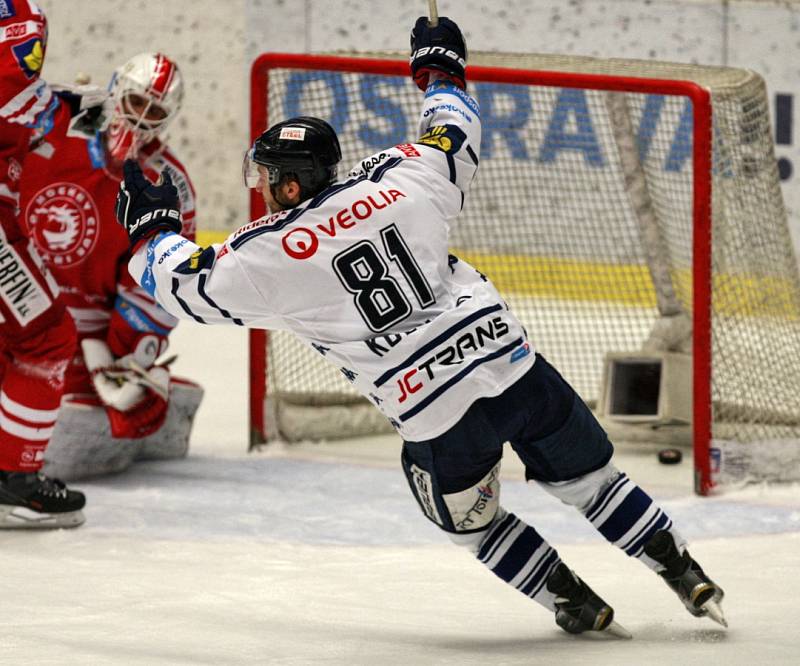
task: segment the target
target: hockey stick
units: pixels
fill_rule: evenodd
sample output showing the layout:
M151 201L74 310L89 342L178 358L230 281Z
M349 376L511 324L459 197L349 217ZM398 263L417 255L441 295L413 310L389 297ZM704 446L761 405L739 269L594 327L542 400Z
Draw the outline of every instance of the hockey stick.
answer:
M428 0L429 10L429 16L428 27L434 27L438 26L439 18L438 14L437 1L435 0Z

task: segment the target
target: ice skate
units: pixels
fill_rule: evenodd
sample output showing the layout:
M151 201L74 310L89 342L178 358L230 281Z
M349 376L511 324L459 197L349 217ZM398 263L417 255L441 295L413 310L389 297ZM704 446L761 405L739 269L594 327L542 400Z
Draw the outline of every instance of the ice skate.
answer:
M657 531L644 548L645 554L664 566L665 570L658 573L676 593L691 614L698 617L707 616L724 627L728 626L720 605L724 595L724 591L707 576L697 562L693 560L686 549L681 555L671 534L665 530Z
M575 574L562 562L556 566L547 579L547 590L556 595L556 623L568 633L577 634L585 632L603 632L616 637L629 639L633 636L614 620L614 610L595 593Z
M61 480L49 478L42 473L0 472L0 529L15 528L51 528L74 527L83 523L85 519L81 510L85 504L85 496L80 492L68 489Z

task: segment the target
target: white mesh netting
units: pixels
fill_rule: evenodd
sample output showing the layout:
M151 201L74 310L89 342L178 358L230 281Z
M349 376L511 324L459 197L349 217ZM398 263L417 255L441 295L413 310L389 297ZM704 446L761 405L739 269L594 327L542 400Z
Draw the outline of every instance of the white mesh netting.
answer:
M693 107L688 97L651 93L615 93L584 88L503 84L471 79L470 90L481 106L483 133L480 169L452 240L453 250L492 278L526 326L535 347L550 359L591 406L597 401L605 352L641 351L661 313L693 315L693 290L710 286L693 284ZM712 444L730 450L728 471L732 477L774 478L800 472L800 281L783 207L770 131L766 92L762 80L748 71L650 62L533 56L486 55L471 59L472 64L693 81L710 90L713 110L712 237L711 396L694 395L696 400L712 400ZM338 131L343 151L342 174L359 159L386 146L413 140L421 97L407 77L281 68L270 70L268 90L253 92L267 105L269 124L298 114L327 118ZM285 439L332 438L389 429L378 412L360 399L337 370L285 333L269 334L267 403L274 426ZM776 463L765 453L761 470L757 445L780 450ZM685 340L679 350L691 351Z

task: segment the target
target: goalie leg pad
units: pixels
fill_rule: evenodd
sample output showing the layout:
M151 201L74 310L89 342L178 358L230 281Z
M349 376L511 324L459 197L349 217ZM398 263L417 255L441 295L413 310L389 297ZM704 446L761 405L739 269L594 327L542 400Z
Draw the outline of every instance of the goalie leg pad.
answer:
M198 384L182 378L171 377L168 408L165 421L161 428L154 433L142 439L140 449L136 456L136 460L165 460L182 458L186 456L189 448L189 441L194 419L203 397L204 391Z
M173 378L170 388L170 401L164 425L157 431L144 439L113 438L106 409L98 404L85 401L67 399L63 402L52 438L45 453L44 473L67 481L116 473L126 470L136 460L161 460L185 457L188 449L192 423L203 394L202 388L192 382Z
M54 431L45 453L45 462L43 470L48 476L57 477L67 481L121 472L131 465L141 445L139 440L119 439L112 438L109 420L105 410L102 406L68 398L62 403Z

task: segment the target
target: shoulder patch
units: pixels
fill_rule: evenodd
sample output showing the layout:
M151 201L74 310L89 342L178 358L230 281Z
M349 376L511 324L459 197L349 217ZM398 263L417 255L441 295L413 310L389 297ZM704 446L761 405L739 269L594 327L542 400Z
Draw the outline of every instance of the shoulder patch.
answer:
M214 247L200 248L192 254L189 258L177 266L173 271L183 274L189 274L198 273L206 269L210 269L213 265L216 255Z
M0 19L12 18L16 15L16 11L13 4L14 0L0 0Z
M37 36L12 47L12 51L20 67L27 78L32 79L39 75L43 64L44 50L41 38Z
M463 131L458 127L451 125L433 126L419 138L417 143L427 145L440 150L446 153L456 153L461 147L466 137Z

